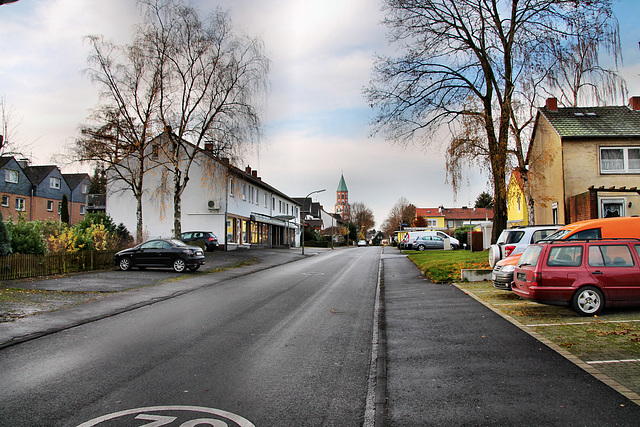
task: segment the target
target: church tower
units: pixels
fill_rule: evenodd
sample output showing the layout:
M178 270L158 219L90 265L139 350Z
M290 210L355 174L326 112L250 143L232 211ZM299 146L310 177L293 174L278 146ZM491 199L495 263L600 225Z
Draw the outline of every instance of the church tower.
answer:
M346 221L350 221L350 208L348 200L348 190L343 174L341 177L337 190L337 196L335 208L335 213L341 215L342 219Z

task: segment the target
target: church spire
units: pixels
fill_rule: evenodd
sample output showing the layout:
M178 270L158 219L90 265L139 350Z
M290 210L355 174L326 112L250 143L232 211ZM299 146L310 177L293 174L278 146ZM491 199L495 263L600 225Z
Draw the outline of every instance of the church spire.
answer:
M342 175L337 189L336 198L335 213L340 214L343 220L350 221L350 206L348 200L348 190L345 179L343 173Z

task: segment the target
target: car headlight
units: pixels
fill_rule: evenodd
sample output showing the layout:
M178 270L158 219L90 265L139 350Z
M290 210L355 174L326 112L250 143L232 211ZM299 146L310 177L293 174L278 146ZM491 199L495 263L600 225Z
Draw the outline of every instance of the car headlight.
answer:
M515 265L507 265L503 267L501 271L504 272L513 272L515 269Z

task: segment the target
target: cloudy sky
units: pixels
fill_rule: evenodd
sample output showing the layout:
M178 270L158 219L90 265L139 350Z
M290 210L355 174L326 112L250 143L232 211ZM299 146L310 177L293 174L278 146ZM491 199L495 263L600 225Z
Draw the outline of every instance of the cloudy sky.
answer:
M258 153L246 161L268 183L293 197L302 197L314 190L327 189L313 197L331 211L335 202L335 193L341 174L345 177L351 202L363 202L373 210L378 228L400 196L420 207L458 207L472 203L479 193L489 189L487 177L474 170L465 170L465 184L456 197L446 180L443 149L400 148L370 134L371 113L362 95L362 89L369 83L373 54L390 52L383 25L380 0L192 0L202 12L208 12L217 6L229 11L234 24L245 34L262 38L271 62L269 103L264 115L265 139ZM20 0L16 3L0 6L0 94L8 108L16 142L29 146L28 154L35 165L56 163L57 158L78 135L78 128L97 101L97 89L82 72L89 50L82 37L91 34L102 34L120 44L129 42L132 28L139 19L136 3L132 0ZM634 0L614 1L621 28L624 63L622 73L628 83L630 95L640 95L640 24L640 2ZM63 171L76 172L78 166L65 166Z

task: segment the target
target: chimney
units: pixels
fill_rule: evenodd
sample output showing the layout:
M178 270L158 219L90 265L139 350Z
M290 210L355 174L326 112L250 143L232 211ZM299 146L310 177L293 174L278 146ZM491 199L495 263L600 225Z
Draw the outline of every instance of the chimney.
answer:
M546 102L546 106L547 110L552 111L558 111L557 98L547 98Z
M248 166L245 168L245 172L250 175L251 175L251 173L252 171L250 166Z
M204 144L204 148L206 152L207 151L212 152L214 144L210 142L208 142Z
M251 174L253 176L251 177L257 178L258 174L258 171L257 170L253 170Z
M636 111L640 111L640 96L634 96L629 99L629 105L632 110Z

